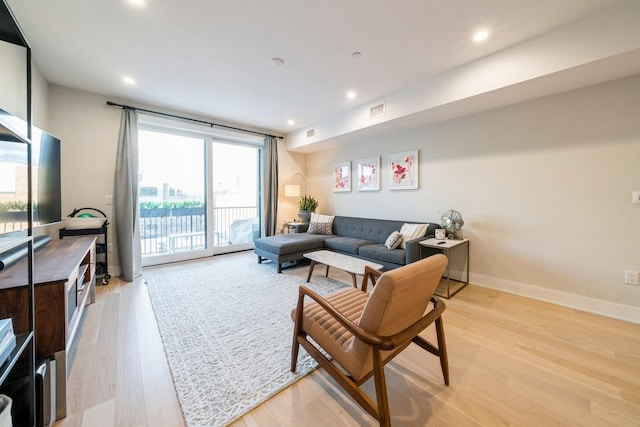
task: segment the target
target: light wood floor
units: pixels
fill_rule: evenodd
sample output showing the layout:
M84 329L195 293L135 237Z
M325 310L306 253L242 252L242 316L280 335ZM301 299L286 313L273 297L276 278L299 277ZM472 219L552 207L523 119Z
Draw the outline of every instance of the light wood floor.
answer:
M447 388L443 382L438 360L416 346L411 346L386 367L393 426L480 425L548 426L552 425L619 426L640 426L640 325L630 324L475 286L469 286L447 302L444 318L451 373L451 385ZM56 427L147 426L181 427L184 423L143 279L128 284L114 278L108 286L98 286L96 303L89 306L70 375L68 389L68 417L56 423ZM323 371L317 370L246 415L232 426L376 426L376 422L355 404ZM255 259L252 253L230 255ZM364 388L372 394L371 380ZM264 264L264 269L276 270L272 265ZM425 337L432 338L432 331L426 331ZM181 268L176 264L166 268Z

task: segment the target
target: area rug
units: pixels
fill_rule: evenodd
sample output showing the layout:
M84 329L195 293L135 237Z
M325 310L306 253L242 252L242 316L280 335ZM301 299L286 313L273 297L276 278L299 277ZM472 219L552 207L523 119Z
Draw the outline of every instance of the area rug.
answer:
M145 269L144 274L180 404L188 427L211 427L228 425L244 414L313 370L317 364L301 349L296 373L290 372L290 357L293 327L290 312L297 302L298 286L303 283L323 295L349 285L323 276L314 276L309 284L305 284L308 267L286 270L277 275L274 265L258 264L255 256L246 253L218 256L195 262L183 263L174 267Z

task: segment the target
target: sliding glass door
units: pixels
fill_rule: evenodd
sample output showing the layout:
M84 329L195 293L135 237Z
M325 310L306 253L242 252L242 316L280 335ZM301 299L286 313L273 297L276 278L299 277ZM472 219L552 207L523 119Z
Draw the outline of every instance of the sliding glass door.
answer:
M220 141L209 137L181 132L143 128L139 133L139 162L140 228L143 265L152 265L189 259L252 248L254 239L260 236L259 189L260 147L250 144Z
M218 253L242 249L252 248L254 240L260 236L259 199L259 149L253 146L232 144L214 141L212 145L213 171L212 176L213 200L212 204L214 237L214 252Z
M206 141L201 138L151 131L140 130L139 135L139 203L141 244L143 257L143 265L147 265L186 259L211 254L207 244L206 203Z

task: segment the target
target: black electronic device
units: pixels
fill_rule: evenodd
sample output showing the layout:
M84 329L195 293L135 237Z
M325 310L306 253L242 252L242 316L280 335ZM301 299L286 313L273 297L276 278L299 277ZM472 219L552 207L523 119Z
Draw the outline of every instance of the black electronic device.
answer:
M29 153L27 144L16 144L15 142L28 139L27 122L1 109L0 111L0 234L23 233L27 228L28 221L29 177L28 173ZM61 221L61 143L59 139L33 126L31 142L31 162L32 170L31 189L34 226L43 226Z
M34 226L42 226L62 221L61 208L61 140L50 134L34 127L32 137L32 180L33 188Z

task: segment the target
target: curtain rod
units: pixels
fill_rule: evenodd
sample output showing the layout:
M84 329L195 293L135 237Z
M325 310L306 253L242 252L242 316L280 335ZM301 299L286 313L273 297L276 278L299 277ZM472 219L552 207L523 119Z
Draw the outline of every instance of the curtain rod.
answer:
M169 117L177 119L199 123L208 125L212 127L217 127L234 130L242 132L271 137L279 139L283 139L283 137L245 129L215 123L191 118L167 113L150 110L116 103L111 101L107 101L107 106L113 106L135 111L140 111L152 114Z

